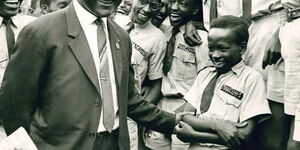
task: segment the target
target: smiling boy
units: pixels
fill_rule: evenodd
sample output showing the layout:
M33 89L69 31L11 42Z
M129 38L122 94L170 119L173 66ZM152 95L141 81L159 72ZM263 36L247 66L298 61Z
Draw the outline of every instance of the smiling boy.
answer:
M185 29L187 23L193 19L199 10L199 0L169 0L168 10L170 11L169 16L171 26L164 32L168 40L166 55L164 59L163 70L164 75L162 81L162 86L161 90L163 95L158 105L164 110L172 113L181 111L179 107L186 101L182 98L186 94L193 84L199 70L203 69L206 63L209 59L208 57L207 36L207 32L202 30L197 30L197 32L203 40L202 44L198 46L189 46L184 39ZM165 135L155 132L149 132L145 139L146 146L152 149L183 149L187 147L187 144L183 143L174 136L170 139L170 135Z
M167 40L164 34L158 28L151 24L150 20L153 15L160 7L160 0L132 0L132 7L131 11L129 15L130 21L131 26L132 24L132 29L128 30L131 39L132 45L131 67L132 66L134 70L135 87L144 97L148 101L155 104L160 98L161 94L160 90L161 86L161 79L163 76L162 67L163 69L163 60L165 55ZM133 150L137 149L137 128L136 123L129 119L128 123L131 143L131 149ZM121 24L129 24L124 22L124 20L120 18L115 18L117 23Z
M192 88L184 97L188 103L186 103L185 110L194 112L200 116L186 115L183 119L182 128L178 127L177 130L178 137L182 140L192 142L189 149L197 149L201 148L212 149L227 149L231 146L238 147L244 139L248 139L255 127L257 123L265 119L270 115L270 112L265 93L265 87L262 76L256 71L245 65L241 57L247 47L248 35L248 27L246 22L238 17L230 16L223 16L214 20L211 24L211 28L208 35L209 56L215 66L205 68L199 73L195 82ZM234 123L243 123L248 122L247 126L239 129L233 126ZM217 131L218 128L229 128L224 134ZM227 135L232 135L234 140L230 140ZM234 134L229 132L235 132Z

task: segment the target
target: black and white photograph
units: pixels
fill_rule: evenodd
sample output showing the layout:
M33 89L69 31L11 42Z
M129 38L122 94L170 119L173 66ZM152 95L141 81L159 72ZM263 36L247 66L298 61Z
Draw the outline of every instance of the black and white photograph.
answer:
M0 150L300 150L300 0L0 0Z

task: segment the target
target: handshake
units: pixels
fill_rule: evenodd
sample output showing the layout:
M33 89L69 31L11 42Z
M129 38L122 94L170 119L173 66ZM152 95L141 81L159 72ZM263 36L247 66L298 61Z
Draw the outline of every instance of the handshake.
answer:
M197 143L211 143L216 144L225 145L231 149L238 148L242 145L247 143L249 140L250 133L253 131L255 122L251 119L246 122L240 123L236 123L231 121L223 120L215 120L211 119L201 118L194 116L190 113L185 112L181 112L176 114L176 120L178 121L174 131L178 138L184 142Z

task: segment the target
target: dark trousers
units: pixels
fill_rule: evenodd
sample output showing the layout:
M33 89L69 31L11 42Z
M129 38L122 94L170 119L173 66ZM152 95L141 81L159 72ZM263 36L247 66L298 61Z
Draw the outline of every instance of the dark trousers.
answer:
M291 124L291 120L289 116L284 114L284 104L275 102L270 100L269 99L269 103L272 114L272 116L270 119L263 122L259 124L256 131L255 136L253 136L254 140L253 148L251 149L260 150L286 150L288 141Z
M93 150L119 150L119 143L118 138L119 132L118 130L114 130L113 132L112 130L112 133L107 132L103 132L97 133L96 139L93 147Z

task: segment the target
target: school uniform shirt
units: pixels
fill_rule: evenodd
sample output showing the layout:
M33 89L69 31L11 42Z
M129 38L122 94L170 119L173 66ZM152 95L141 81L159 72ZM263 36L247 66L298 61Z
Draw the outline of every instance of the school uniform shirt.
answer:
M272 36L276 35L278 30L286 20L286 12L280 3L280 0L256 0L252 2L252 22L249 28L249 38L248 42L247 49L243 56L245 62L249 67L253 68L259 72L263 75L265 81L267 81L269 68L263 69L262 66L263 58L265 50L267 47L268 43L272 42ZM282 80L278 78L274 80ZM273 69L275 68L270 68ZM278 74L280 73L275 73Z
M154 80L162 78L163 74L162 70L163 64L163 60L165 55L166 49L167 40L163 32L149 22L142 25L135 24L133 29L129 35L132 41L132 48L133 48L132 52L131 63L134 69L135 73L134 75L135 77L136 86L139 92L141 89L141 85L148 74L149 80Z
M284 101L285 113L289 115L295 115L294 134L293 139L300 142L300 99L299 101L300 95L300 89L299 91L300 86L299 75L300 75L299 58L300 55L299 34L300 19L299 18L290 22L286 22L284 26L280 30L279 35L280 41L282 44L281 50L282 56L285 62L285 77ZM290 10L300 8L300 0L281 0L282 4L286 9Z
M299 60L300 52L299 37L300 37L298 33L300 32L299 25L300 27L300 19L298 18L296 19L295 19L290 22L285 22L285 24L280 28L279 37L281 45L281 50L282 58L284 59L285 67L285 74L284 97L284 101L285 113L289 115L295 115L296 113L297 107L300 102L300 82L299 78L300 74ZM282 0L282 4L286 9L290 10L298 8L300 8L300 0Z
M193 84L198 72L206 66L209 59L208 54L207 36L207 32L198 29L198 34L199 34L203 42L200 46L195 46L191 47L185 42L183 34L185 33L185 24L179 28L180 32L177 33L175 37L176 38L175 45L175 49L173 55L173 59L170 70L167 75L164 75L162 81L162 92L164 96L169 96L181 94L181 95L185 95L190 88ZM165 34L168 40L171 38L172 32L172 28L171 26Z
M4 17L0 16L0 88L2 83L4 73L7 65L8 63L9 57L7 45L6 34L6 25L3 24L3 18ZM11 27L14 33L15 41L17 40L17 37L22 28L29 23L35 19L34 17L24 15L20 14L14 15L16 16L11 17L12 23Z
M281 4L281 0L256 0L252 1L252 7L251 11L252 17L256 18L257 17L262 17L266 15L270 15L271 13L275 11L282 10L283 8Z
M211 80L217 73L215 67L208 67L201 71L198 75L196 80L194 84L190 90L184 97L191 105L197 109L197 114L199 114L199 117L210 119L223 120L228 120L234 122L243 122L249 119L259 115L267 114L267 115L271 114L266 96L266 90L264 82L262 76L258 72L251 68L245 65L243 61L239 62L239 63L232 67L230 71L226 73L221 75L218 79L214 90L214 94L209 108L205 113L201 114L200 113L200 108L203 91ZM224 146L208 144L201 144L191 144L191 150L194 147L217 147L224 148ZM260 118L259 121L266 119L266 115L265 117Z
M242 14L242 0L217 0L217 15L218 17L226 15L241 16ZM207 29L209 29L210 15L210 10L211 0L203 0L203 14L204 24Z

